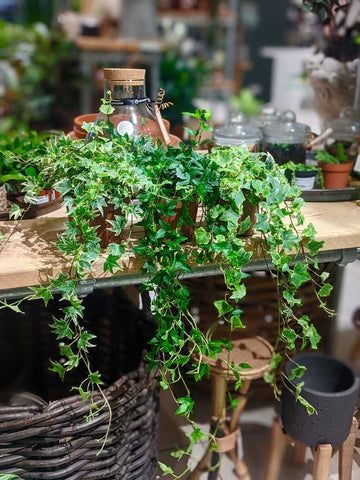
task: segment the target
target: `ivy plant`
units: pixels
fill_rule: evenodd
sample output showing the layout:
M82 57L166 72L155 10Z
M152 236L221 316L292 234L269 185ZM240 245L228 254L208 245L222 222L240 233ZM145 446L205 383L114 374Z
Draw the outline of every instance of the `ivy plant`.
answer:
M191 454L192 446L204 435L192 419L194 402L185 376L190 375L197 381L209 375L209 366L204 360L204 356L215 357L223 348L231 349L230 339L216 340L200 330L190 310L190 292L182 279L195 265L216 264L222 272L228 293L213 304L220 321L228 323L233 331L243 327L242 312L238 305L246 294L245 280L247 267L255 255L264 257L272 270L279 294L279 332L270 371L264 377L273 388L277 397L281 396L281 387L276 383L275 373L285 359L282 346L291 352L299 342L301 347L317 348L320 337L308 316L296 316L293 308L302 304L296 293L305 282L312 282L321 307L328 311L324 298L332 291L326 273L318 273L317 253L324 243L317 241L314 227L310 224L305 227L301 210L304 205L299 189L290 185L283 171L269 154L249 152L246 147L213 148L208 155L195 150L203 129L208 129L209 112L196 111L193 115L199 122L199 129L189 132L192 139L189 146L182 144L177 148L163 145L144 136L131 141L127 136L112 136L108 124L85 124L89 140L72 141L64 136L53 138L44 144L44 150L32 156L39 175L26 181L24 188L27 202L31 203L46 183L61 193L68 215L64 231L58 236L57 247L67 260L70 267L44 285L32 289L26 299L42 298L47 305L55 290L60 293L63 306L61 315L53 319L51 327L61 344L61 355L67 359L64 364L52 358L51 369L62 377L81 363L87 368L87 375L82 384L73 387L90 405L90 418L107 405L105 395L100 406L92 400L96 389L102 390L101 373L93 370L89 360L89 350L94 347L96 340L93 334L85 330L82 320L84 307L77 293L77 285L100 265L104 273L110 275L121 269L121 261L131 254L143 259L142 272L145 280L140 287L143 291L155 291L151 312L157 327L149 346L148 360L150 368L158 368L162 388L171 390L178 407L175 414L183 415L192 423L193 429L189 436L189 446L174 453L177 458ZM95 219L102 217L106 211L113 213L106 229L118 238L102 250L100 231ZM246 203L256 208L253 249L243 235L251 225L251 217L243 214ZM237 379L236 388L240 388L242 365L228 364L229 368ZM0 308L21 309L21 300L10 303L3 302ZM178 398L173 391L173 385L182 384L185 393ZM143 228L143 233L136 241L132 230ZM160 464L164 474L173 474L171 468ZM198 207L199 223L193 216L194 205ZM299 376L301 372L295 365L294 375ZM310 414L312 408L301 399Z

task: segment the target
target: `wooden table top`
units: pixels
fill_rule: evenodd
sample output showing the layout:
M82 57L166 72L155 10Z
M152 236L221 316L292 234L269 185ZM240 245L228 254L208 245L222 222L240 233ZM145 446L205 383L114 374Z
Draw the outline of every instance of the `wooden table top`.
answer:
M62 269L66 268L67 262L52 243L56 240L56 235L62 231L66 220L65 209L62 208L56 211L38 218L27 220L23 220L6 244L0 255L0 290L31 286L48 283L48 275L56 276ZM307 223L313 223L318 233L317 239L326 241L323 250L336 250L360 247L360 206L353 202L330 203L309 203L303 210ZM122 270L115 275L139 275L143 260L131 254L124 256L121 262ZM0 229L6 238L13 230L15 222L0 222ZM249 248L256 249L253 258L257 258L256 247L259 243L259 237L255 235L246 239ZM110 275L104 275L101 261L92 275L93 278L103 278ZM140 229L137 234L141 235Z

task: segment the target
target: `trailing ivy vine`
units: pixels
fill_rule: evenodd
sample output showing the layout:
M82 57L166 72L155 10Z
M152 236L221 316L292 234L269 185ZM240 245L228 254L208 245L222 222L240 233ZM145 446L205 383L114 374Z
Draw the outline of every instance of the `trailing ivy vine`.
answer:
M171 390L174 384L181 383L186 393L175 399L178 405L176 414L183 415L192 422L193 430L189 437L189 447L173 453L178 458L190 454L193 446L204 435L191 418L194 404L184 371L198 381L209 375L209 367L203 356L213 357L225 348L231 349L230 339L216 340L200 330L190 310L190 292L181 277L191 272L194 265L216 264L222 270L228 293L214 303L220 320L228 323L232 331L244 327L239 303L246 294L245 280L247 267L254 257L263 257L268 261L279 293L278 337L270 370L264 378L273 387L277 398L282 392L275 380L275 372L284 360L281 345L291 352L300 340L302 347L317 348L320 338L310 318L305 315L297 317L293 308L302 304L296 293L305 282L312 282L321 308L331 314L323 299L332 291L326 273L318 274L317 254L324 242L317 242L315 228L310 224L305 227L301 210L304 205L299 189L289 184L282 170L268 154L249 152L246 147L214 148L208 155L197 151L196 146L202 130L210 128L207 123L211 113L198 111L193 115L199 122L199 130L189 132L193 139L188 147L181 143L179 148L163 145L145 137L132 140L116 135L108 122L100 125L86 124L90 141L72 141L64 136L50 138L41 154L31 156L40 175L28 179L24 186L27 201L31 203L46 183L61 193L68 215L64 230L58 237L56 246L68 261L68 268L54 278L49 278L49 284L33 288L26 300L42 298L46 306L55 291L59 292L63 305L61 315L53 319L51 327L57 339L61 340L60 355L66 359L65 364L52 358L51 369L62 377L81 363L86 366L87 376L81 384L73 387L90 404L89 419L107 405L105 395L103 404L97 405L92 399L96 389L102 390L101 373L93 370L89 360L89 350L95 346L95 336L84 328L82 321L84 307L77 293L78 284L102 264L103 274L112 275L121 269L121 261L131 255L143 258L142 272L146 279L140 289L156 292L151 312L158 329L150 342L148 358L149 366L160 370L162 388ZM114 215L107 228L117 239L101 250L98 220L110 211ZM256 209L254 226L256 251L251 250L249 241L242 236L251 226L251 216L243 214L246 204ZM228 364L229 368L237 380L235 388L241 387L241 373L246 365ZM10 303L2 302L0 308L12 308L20 312L21 300ZM195 223L192 214L195 203L202 214L200 223ZM302 376L303 367L294 365L293 378ZM164 474L174 474L169 466L161 464ZM312 408L298 393L298 397L311 414ZM142 226L143 233L137 240L132 234ZM190 243L186 239L193 229L194 235ZM106 113L111 114L105 101Z

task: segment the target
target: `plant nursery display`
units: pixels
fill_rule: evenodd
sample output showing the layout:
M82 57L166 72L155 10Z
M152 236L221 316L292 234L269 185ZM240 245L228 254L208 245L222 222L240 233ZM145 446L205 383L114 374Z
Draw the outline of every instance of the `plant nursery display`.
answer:
M279 293L279 332L270 371L263 377L273 387L277 398L283 389L276 384L275 372L286 358L283 351L293 351L296 346L316 348L320 337L307 315L295 316L294 308L302 303L295 293L304 282L312 282L321 308L331 314L324 300L331 291L327 272L318 273L317 254L323 243L317 241L314 227L310 224L305 227L301 208L304 204L299 189L290 184L283 171L269 154L249 152L246 146L213 148L208 155L196 150L202 130L209 130L210 112L197 111L192 115L199 123L199 129L189 132L192 138L190 145L169 146L147 136L132 138L118 133L105 122L82 124L90 140L72 140L64 135L52 137L38 149L28 151L22 156L29 159L37 170L38 176L26 178L23 188L26 203L31 204L45 187L50 187L60 193L67 211L68 220L56 243L59 252L67 259L69 267L54 278L48 278L49 284L31 288L26 300L43 299L46 306L55 291L60 293L60 313L53 319L51 327L60 343L60 354L66 361L51 360L51 369L61 377L80 365L85 367L86 375L81 384L73 387L88 405L91 420L100 408L108 407L100 372L92 368L88 353L96 344L94 333L86 330L82 322L84 305L77 292L77 285L101 264L105 275L112 275L121 269L121 261L130 254L143 258L141 290L155 292L151 313L156 324L156 332L149 344L148 366L159 370L161 386L166 389L180 383L185 393L175 399L178 405L176 414L183 415L194 425L188 448L177 450L177 458L191 454L192 446L205 435L191 419L194 405L184 372L198 381L209 375L209 365L201 359L206 356L214 357L225 348L231 348L230 339L216 340L200 330L188 307L190 302L189 291L181 278L196 265L217 264L222 269L228 293L213 303L220 320L229 324L232 330L243 328L240 300L247 294L243 281L248 276L246 269L253 256L264 257L269 262ZM247 202L257 209L255 224L251 227L258 238L256 249L249 250L245 235L251 226L251 215L243 215ZM247 365L228 364L229 368L237 380L236 389L241 386L241 373ZM3 301L0 307L20 311L22 300ZM290 378L301 378L304 368L295 364ZM296 397L311 414L313 408L300 394ZM112 114L111 97L103 102L107 114ZM164 475L173 473L169 467L162 465Z

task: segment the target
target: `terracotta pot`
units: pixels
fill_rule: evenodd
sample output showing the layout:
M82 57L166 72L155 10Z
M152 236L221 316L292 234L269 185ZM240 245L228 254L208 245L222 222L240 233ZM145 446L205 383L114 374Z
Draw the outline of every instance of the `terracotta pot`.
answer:
M97 116L97 113L88 113L90 114L86 114L75 117L73 121L74 126L76 126L80 129L81 129L83 122L88 122L86 123L93 122L94 122Z
M330 189L345 188L348 186L349 176L353 166L353 161L349 161L341 164L326 164L318 161L318 166L322 169L324 180L324 185L326 189Z
M193 237L198 208L198 203L197 199L192 202L187 202L186 205L188 209L188 213L190 217L194 223L194 225L183 225L180 227L180 231L189 241ZM182 202L180 200L176 206L174 210L174 215L168 216L162 216L161 218L165 223L169 224L172 229L175 230L177 229L177 225L180 218L182 206Z
M120 243L124 238L124 232L122 231L120 235L116 235L115 232L107 230L112 227L108 222L108 220L114 220L116 215L122 215L122 209L114 209L113 206L108 206L103 209L104 213L103 217L97 210L97 216L92 219L89 226L97 227L97 235L100 239L100 244L101 248L106 248L111 243Z
M151 119L145 119L145 123L138 126L137 130L137 134L150 135L155 138L159 138L162 142L163 139L160 128L157 122ZM88 114L79 116L74 119L73 130L75 135L77 139L86 138L86 132L81 127L84 122L94 122L98 114L95 113ZM115 125L122 121L129 120L130 116L126 115L122 116L117 115L112 117L112 120ZM180 139L171 135L170 134L171 142L171 146L178 146ZM163 121L167 131L169 132L170 128L170 122L164 118Z
M243 212L240 218L239 219L239 229L241 225L241 222L245 220L248 216L250 216L251 222L251 224L249 228L244 232L240 235L245 237L250 236L253 234L253 228L256 222L256 218L255 214L256 214L258 210L257 206L252 204L251 202L246 199L245 200L243 204ZM222 200L218 203L223 206L224 206L226 202Z

